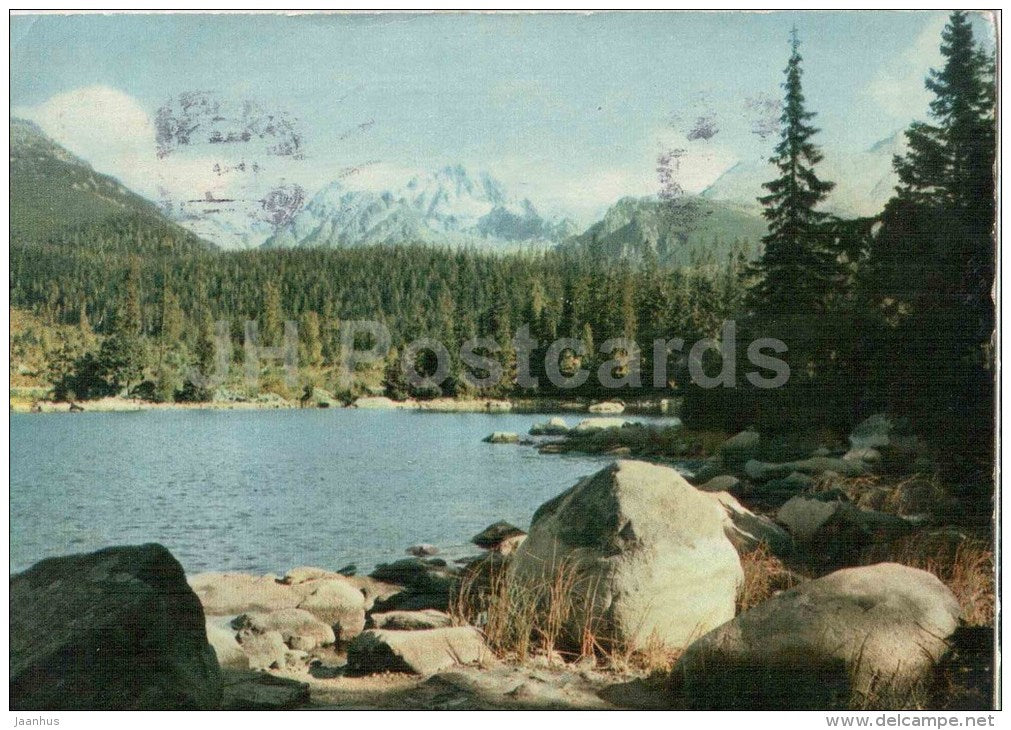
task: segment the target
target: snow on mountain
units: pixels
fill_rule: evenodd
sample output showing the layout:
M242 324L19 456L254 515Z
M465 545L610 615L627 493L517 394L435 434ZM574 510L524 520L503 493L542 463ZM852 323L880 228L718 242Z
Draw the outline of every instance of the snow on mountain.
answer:
M331 183L318 192L290 222L277 230L263 245L271 247L316 246L349 246L375 244L417 243L506 247L520 245L557 243L575 232L575 225L567 219L544 219L530 201L511 198L500 183L485 172L473 175L460 165L445 167L427 175L413 177L400 189L379 192L350 189L339 181Z
M817 167L819 178L837 183L821 208L844 217L871 216L880 213L893 194L898 180L892 166L893 156L906 152L906 141L903 132L898 132L878 142L866 150L849 154L840 154L830 150L824 150L824 159ZM777 171L766 159L751 161L742 161L730 168L702 193L703 197L713 200L730 202L758 209L757 198L767 192L761 184L776 177Z

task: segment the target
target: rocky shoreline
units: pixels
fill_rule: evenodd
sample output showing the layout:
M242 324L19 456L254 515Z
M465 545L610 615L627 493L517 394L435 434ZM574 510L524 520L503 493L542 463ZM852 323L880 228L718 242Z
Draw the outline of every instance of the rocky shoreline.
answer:
M985 543L943 520L945 504L904 482L909 492L874 502L875 474L928 458L921 444L886 416L876 416L854 429L842 455L835 446L817 445L814 453L747 430L723 442L689 479L670 466L622 457L539 506L527 530L499 521L473 537L473 556L448 562L434 545L411 546L406 557L359 576L354 568L296 567L282 576L223 573L184 574L176 559L160 545L116 547L89 554L47 559L11 579L11 703L16 709L111 708L278 709L302 707L458 709L523 708L814 709L987 708L992 706L993 585L984 583L993 561ZM643 452L667 443L610 417L589 419L573 427L555 417L530 429L550 444L605 444L616 438ZM492 438L492 443L518 443L522 439Z
M315 388L311 397L303 400L290 400L270 393L248 398L235 396L203 402L182 402L160 403L135 398L111 397L85 401L52 401L43 399L11 397L10 411L20 413L98 412L122 412L172 410L265 410L319 408L354 408L366 410L411 410L444 413L567 413L619 414L624 412L645 415L666 415L676 410L676 403L668 399L639 401L626 403L616 401L566 400L546 398L491 399L447 398L394 400L384 396L363 396L345 404L327 391Z

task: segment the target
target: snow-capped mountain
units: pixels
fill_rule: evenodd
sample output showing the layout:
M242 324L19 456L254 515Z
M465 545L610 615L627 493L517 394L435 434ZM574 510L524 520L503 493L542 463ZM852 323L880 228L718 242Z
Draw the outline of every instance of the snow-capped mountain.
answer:
M268 247L321 246L351 246L373 244L419 243L461 245L488 245L501 248L519 245L554 244L575 233L575 226L569 219L545 219L528 199L511 199L500 182L484 172L472 176L460 165L445 167L425 176L416 176L396 190L379 192L351 189L339 180L324 187L285 225L280 228L263 244Z
M827 211L846 217L871 216L881 212L885 204L893 195L898 180L892 166L893 157L907 151L904 133L898 132L865 150L855 153L841 154L829 149L824 150L824 160L816 167L819 178L837 183L822 206ZM749 207L758 208L757 198L767 192L761 184L776 177L777 171L766 159L739 162L724 173L702 193L703 197L713 200L730 202Z

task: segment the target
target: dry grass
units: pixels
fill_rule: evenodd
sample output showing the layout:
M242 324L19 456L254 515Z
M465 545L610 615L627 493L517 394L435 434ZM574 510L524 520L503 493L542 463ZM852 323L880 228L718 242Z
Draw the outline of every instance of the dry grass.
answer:
M894 562L928 571L934 574L951 589L961 605L964 622L970 626L993 626L995 610L995 566L992 546L988 541L951 530L939 530L919 533L882 545L876 545L864 551L861 562L866 565L881 562Z
M654 632L637 649L614 638L605 618L597 609L595 586L587 583L574 561L565 560L539 580L520 579L510 572L506 559L477 563L463 578L451 601L450 611L455 623L475 625L483 631L488 647L501 658L523 664L535 656L546 657L548 661L590 661L599 668L621 673L647 674L669 670L681 652L669 649Z
M763 543L757 549L740 557L744 575L744 581L738 593L737 604L737 612L741 613L768 599L780 591L789 589L805 579L790 569Z
M590 655L600 642L590 617L592 613L587 610L581 637L570 636L570 621L576 608L573 598L583 592L578 589L579 573L571 563L564 563L547 578L538 582L518 579L511 575L506 560L480 562L467 572L451 600L450 611L457 623L476 625L483 630L488 646L499 656L524 662L536 653L542 653L550 658L557 655L561 646L571 653L579 643L578 656Z

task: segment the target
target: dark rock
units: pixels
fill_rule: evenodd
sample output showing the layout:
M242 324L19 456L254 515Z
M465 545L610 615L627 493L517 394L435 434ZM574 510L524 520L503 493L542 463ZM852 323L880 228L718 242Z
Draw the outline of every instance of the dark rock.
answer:
M472 538L471 542L477 546L484 549L493 550L507 539L527 534L523 530L505 521L499 521L487 527Z
M739 433L725 441L717 450L723 465L732 470L737 471L741 470L746 462L759 457L761 440L759 434L754 431L747 430Z
M403 586L404 590L375 600L372 611L379 612L398 610L448 609L450 597L460 580L457 569L448 567L443 559L406 558L390 564L380 564L370 576L374 579Z
M425 543L414 545L406 550L407 554L417 557L427 557L435 555L439 552L439 548L433 545Z
M949 639L951 649L937 666L932 691L935 707L958 711L989 710L995 709L994 696L995 640L993 627L985 626L959 627Z
M216 709L221 705L222 683L216 654L207 639L204 614L200 602L186 581L183 569L167 549L157 544L108 548L92 553L46 559L10 579L10 708L24 710L99 710Z
M309 684L261 672L228 670L223 673L224 688L222 710L281 710L296 709L309 704L310 694Z

